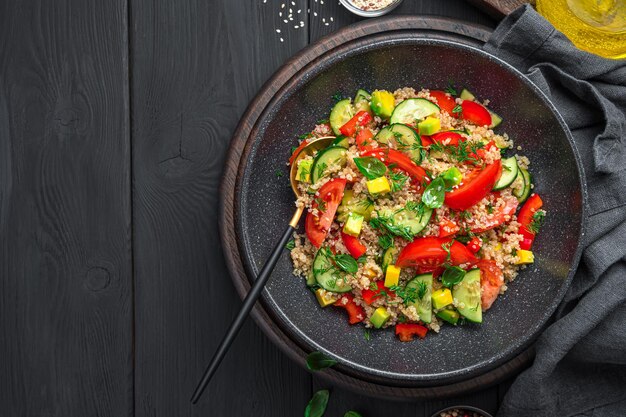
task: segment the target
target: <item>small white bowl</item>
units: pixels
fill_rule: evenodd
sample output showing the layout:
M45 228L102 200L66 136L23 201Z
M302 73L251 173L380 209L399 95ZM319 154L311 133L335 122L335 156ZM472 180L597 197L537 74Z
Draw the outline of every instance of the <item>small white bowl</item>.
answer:
M370 10L366 11L359 8L352 4L351 0L340 0L341 4L348 10L354 14L364 17L378 17L386 14L390 12L403 2L401 0L395 0L389 5L381 9L374 10Z

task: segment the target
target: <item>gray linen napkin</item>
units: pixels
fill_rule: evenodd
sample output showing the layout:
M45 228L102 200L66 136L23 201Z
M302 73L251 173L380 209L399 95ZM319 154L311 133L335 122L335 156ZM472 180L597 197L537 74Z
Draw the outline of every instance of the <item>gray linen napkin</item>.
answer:
M588 186L588 203L589 215L582 260L571 287L557 313L557 321L544 332L536 343L536 357L532 366L518 377L507 394L498 413L498 417L527 416L539 417L544 416L626 416L626 60L609 60L579 50L528 4L517 10L502 21L484 48L522 71L551 98L570 128L582 159Z

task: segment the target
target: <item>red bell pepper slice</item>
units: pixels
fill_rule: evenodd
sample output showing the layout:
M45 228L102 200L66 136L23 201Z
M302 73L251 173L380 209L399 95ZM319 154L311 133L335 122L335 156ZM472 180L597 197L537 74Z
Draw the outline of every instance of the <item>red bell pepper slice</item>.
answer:
M339 129L342 134L349 137L353 137L357 131L357 127L364 126L372 120L372 116L366 111L359 111L356 115L343 125Z
M357 259L364 255L367 249L365 245L356 237L347 234L341 231L342 240L348 251L353 258Z
M384 281L380 280L376 282L377 289L373 290L369 288L362 290L361 294L364 301L367 305L371 305L377 298L381 297L385 293L391 297L395 297L395 293L384 286Z
M395 327L395 334L399 337L400 341L404 342L408 342L413 340L415 335L422 339L426 336L428 329L424 326L419 324L413 323L398 323Z
M442 217L439 223L439 232L438 237L441 238L451 236L457 233L460 229L456 222L448 218Z
M453 116L457 116L453 111L456 105L455 98L447 94L443 91L437 90L431 90L429 93L431 97L433 97L437 101L436 103L440 108L442 110Z
M402 249L396 262L396 266L401 268L412 267L416 268L419 273L423 273L435 271L440 266L447 262L453 265L457 265L467 264L472 265L477 262L477 258L461 243L449 238L424 237L422 238L417 238Z
M479 126L490 126L492 122L491 114L489 112L485 107L478 103L468 100L464 100L461 105L462 110L461 114L463 119Z
M355 324L361 322L365 319L366 314L363 308L354 302L354 298L352 294L348 293L341 296L334 304L335 306L343 308L347 311L349 318L349 324Z
M470 251L471 252L475 254L481 249L482 245L482 240L474 235L466 245L467 247Z
M362 156L371 156L376 158L383 162L387 166L392 165L408 174L418 188L425 184L430 182L430 179L424 169L415 164L408 156L401 152L390 148L377 148L362 153Z
M464 177L458 188L446 193L445 200L445 204L453 210L463 211L471 207L476 204L489 194L500 176L502 171L501 161L498 160L493 163L488 165L483 169L477 168Z
M368 128L364 128L364 129L359 130L356 136L356 144L359 149L363 150L367 148L372 143L372 139L374 138L373 132L369 129Z
M534 241L536 234L532 229L531 225L533 222L535 214L543 206L543 202L541 198L538 194L534 193L528 199L522 207L518 215L518 221L520 225L519 233L525 238L520 243L520 248L526 250L530 250Z

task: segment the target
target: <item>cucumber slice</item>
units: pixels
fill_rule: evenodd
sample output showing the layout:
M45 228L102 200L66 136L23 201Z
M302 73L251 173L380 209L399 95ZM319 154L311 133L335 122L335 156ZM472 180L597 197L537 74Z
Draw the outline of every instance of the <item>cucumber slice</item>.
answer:
M336 137L331 144L331 146L339 146L348 149L349 147L349 142L347 137L342 135L340 135Z
M352 287L344 282L341 286L337 284L337 280L344 275L333 265L329 256L331 250L327 247L324 247L317 251L313 264L313 273L316 281L321 287L328 291L339 293L347 292L352 290Z
M524 181L524 187L520 190L513 190L513 195L518 199L519 203L523 203L530 196L531 192L532 178L530 174L527 170L523 168L519 168L519 172L518 175L521 175Z
M459 97L464 100L474 101L475 100L475 96L468 90L464 88L461 92Z
M390 119L390 124L401 123L405 124L409 123L414 124L416 120L421 120L440 111L440 107L436 105L428 100L421 98L406 99L395 107Z
M481 294L480 273L480 269L475 269L468 272L460 283L455 286L453 290L453 296L463 307L457 307L458 312L470 321L477 323L482 323Z
M384 251L382 258L382 265L383 274L385 274L388 266L394 264L395 264L396 255L398 254L398 250L393 246L391 246Z
M339 146L331 146L320 151L316 157L311 167L311 183L315 184L318 180L326 175L328 171L327 168L332 165L336 164L344 167L347 162L346 155L346 148Z
M336 103L332 109L330 113L329 120L331 127L336 136L341 134L339 129L352 118L355 114L355 110L352 104L350 99L343 99Z
M392 217L396 225L403 227L408 227L411 233L415 235L424 229L430 220L433 210L429 208L425 208L421 216L416 212L412 210L404 209L394 211L387 209L379 212L382 217Z
M420 320L426 323L430 323L432 320L432 301L431 297L432 293L433 274L422 274L409 281L406 286L407 289L415 289L419 295L419 287L426 285L426 291L422 298L420 299L416 297L415 301L411 301L407 304L415 307L420 317Z
M511 185L515 180L518 174L518 170L517 159L513 156L502 160L502 173L500 177L494 186L492 190L501 190Z
M380 143L385 144L391 143L393 148L403 151L408 155L418 164L421 162L421 152L420 152L422 144L420 137L415 131L408 126L403 124L393 124L384 128L375 136L375 140Z
M362 89L359 89L356 94L354 100L354 106L356 109L356 111L370 111L370 106L371 94L366 91Z
M501 124L503 120L499 115L494 112L490 110L488 110L491 116L492 122L490 126L489 127L493 129L494 128Z

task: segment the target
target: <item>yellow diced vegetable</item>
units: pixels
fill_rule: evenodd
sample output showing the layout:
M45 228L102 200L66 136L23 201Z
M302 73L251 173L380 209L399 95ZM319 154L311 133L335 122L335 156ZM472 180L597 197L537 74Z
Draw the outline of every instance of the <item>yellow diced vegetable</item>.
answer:
M386 177L380 177L375 179L367 181L366 185L370 194L374 195L386 193L391 190L389 182Z
M376 115L384 119L389 119L395 107L395 98L393 94L388 91L382 90L375 90L372 94L370 103L371 109Z
M374 327L379 328L380 328L389 320L390 316L390 315L385 307L378 307L370 317L370 321Z
M517 252L518 259L516 262L517 265L530 264L534 263L534 255L532 251L519 249Z
M296 180L302 182L311 183L311 167L314 159L303 159L298 163L298 167L296 175Z
M399 268L394 265L388 265L386 271L385 279L384 284L387 288L398 285L401 268Z
M320 288L315 291L315 295L317 299L317 300L321 307L325 307L329 305L333 304L339 299L339 295L336 294L325 290Z
M431 135L440 131L441 129L441 123L439 118L433 117L429 117L418 123L419 134L423 135Z
M501 251L502 249L502 245L499 241L495 246L495 251Z
M347 220L343 228L343 232L354 237L358 237L360 233L364 220L364 216L356 213L350 212Z
M444 307L453 303L453 298L450 289L446 288L441 289L437 290L432 293L432 304L435 309L440 309Z

